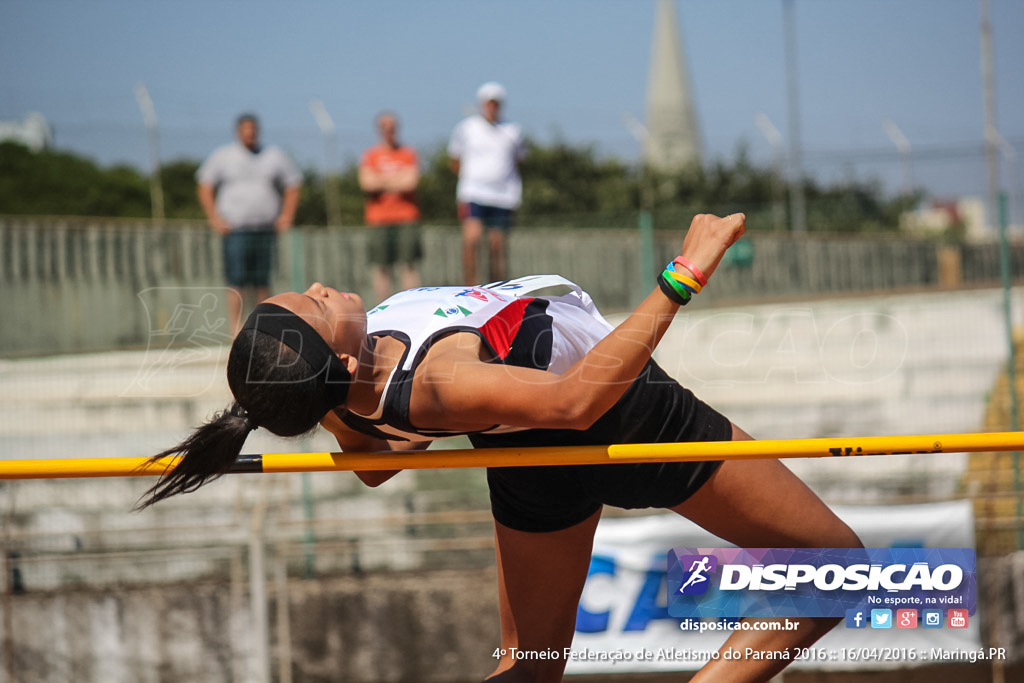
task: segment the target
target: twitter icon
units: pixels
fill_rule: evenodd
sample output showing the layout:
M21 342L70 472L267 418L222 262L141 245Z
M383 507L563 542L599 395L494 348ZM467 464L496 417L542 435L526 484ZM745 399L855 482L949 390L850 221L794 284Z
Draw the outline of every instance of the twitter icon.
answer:
M878 629L892 629L892 611L889 609L871 609L871 627Z

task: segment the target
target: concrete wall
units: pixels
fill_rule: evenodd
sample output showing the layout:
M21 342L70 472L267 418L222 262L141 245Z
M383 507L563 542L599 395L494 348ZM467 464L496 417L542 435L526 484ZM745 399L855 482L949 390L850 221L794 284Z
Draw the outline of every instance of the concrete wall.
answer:
M274 680L281 680L280 667L290 661L291 677L296 683L373 682L395 681L456 683L480 680L494 667L489 655L500 643L494 569L421 573L385 573L308 581L293 579L286 583L286 599L275 593L270 602L273 628L270 657ZM67 590L11 596L5 604L13 662L4 661L0 671L13 672L18 683L227 683L257 680L254 666L259 657L244 580L204 582L105 591Z

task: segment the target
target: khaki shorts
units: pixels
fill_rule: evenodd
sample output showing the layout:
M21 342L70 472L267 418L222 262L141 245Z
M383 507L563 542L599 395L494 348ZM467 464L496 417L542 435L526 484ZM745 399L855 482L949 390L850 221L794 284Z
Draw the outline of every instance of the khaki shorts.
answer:
M418 223L402 223L389 225L371 226L368 238L368 259L371 264L377 266L390 266L397 263L406 264L412 264L422 259L422 236L421 229Z

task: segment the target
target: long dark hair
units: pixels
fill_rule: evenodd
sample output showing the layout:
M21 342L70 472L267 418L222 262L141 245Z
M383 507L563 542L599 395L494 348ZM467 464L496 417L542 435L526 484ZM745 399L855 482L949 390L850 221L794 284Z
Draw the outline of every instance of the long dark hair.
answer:
M182 456L175 467L163 474L159 481L146 492L135 509L141 510L171 496L190 492L228 472L240 454L249 433L260 426L279 436L288 437L301 435L313 430L330 408L330 390L323 373L314 372L309 362L294 350L272 336L253 329L243 329L232 345L227 366L227 379L235 400L227 409L218 413L179 444L152 457L151 462L170 456Z

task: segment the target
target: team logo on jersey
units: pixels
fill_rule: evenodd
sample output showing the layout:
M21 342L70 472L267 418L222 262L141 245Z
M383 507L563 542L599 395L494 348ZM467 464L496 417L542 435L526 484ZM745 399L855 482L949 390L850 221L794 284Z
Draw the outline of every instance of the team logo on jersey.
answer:
M457 297L470 297L486 303L490 300L488 296L489 294L495 298L500 298L492 292L486 292L482 290L474 288L468 288L454 295Z
M437 308L433 315L447 318L461 314L463 316L469 316L473 312L461 306L451 306L453 307L441 308Z

